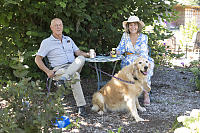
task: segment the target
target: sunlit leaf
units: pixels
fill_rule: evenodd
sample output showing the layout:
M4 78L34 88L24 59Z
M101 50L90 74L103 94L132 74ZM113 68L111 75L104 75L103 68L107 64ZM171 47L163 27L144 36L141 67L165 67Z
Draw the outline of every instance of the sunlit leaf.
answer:
M27 76L27 75L29 71L25 70L21 71L15 70L17 71L13 71L13 73L16 77L21 78L22 78L26 76Z

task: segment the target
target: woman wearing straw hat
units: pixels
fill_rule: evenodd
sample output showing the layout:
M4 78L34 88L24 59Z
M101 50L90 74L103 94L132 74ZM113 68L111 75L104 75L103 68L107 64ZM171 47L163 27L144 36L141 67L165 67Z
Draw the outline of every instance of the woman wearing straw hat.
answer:
M143 56L149 60L151 65L150 71L148 73L148 81L149 85L151 85L151 81L150 79L153 74L154 62L154 61L148 54L148 36L141 33L142 29L145 25L142 21L141 22L137 16L130 16L127 21L123 21L123 26L125 30L125 31L122 36L121 40L116 50L117 52L117 54L124 54L126 55L124 59L122 60L121 65L122 69L125 66L130 64L131 63L140 56ZM150 101L149 94L146 92L144 92L144 106L146 106L150 105Z

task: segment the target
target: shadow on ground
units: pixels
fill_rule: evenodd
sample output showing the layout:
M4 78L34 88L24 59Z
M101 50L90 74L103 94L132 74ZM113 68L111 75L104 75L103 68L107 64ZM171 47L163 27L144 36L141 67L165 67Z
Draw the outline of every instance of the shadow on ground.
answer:
M65 100L68 106L67 110L66 110L69 114L70 120L74 122L79 119L80 128L74 127L70 129L62 131L65 132L69 132L92 133L107 133L110 131L117 132L118 128L122 127L121 133L161 133L173 132L170 130L177 116L183 115L186 111L190 111L195 108L199 108L200 94L195 91L195 83L191 80L195 77L191 72L185 71L181 68L175 69L164 67L157 67L154 72L154 76L152 78L151 104L151 105L145 108L148 110L145 112L139 112L139 114L142 118L150 120L147 122L140 122L136 123L133 117L132 117L126 112L110 112L106 113L102 116L96 113L91 111L91 104L92 94L96 91L97 85L96 86L97 81L94 79L83 79L81 81L83 89L87 103L87 107L86 107L88 114L87 118L78 117L76 113L76 109L75 102L72 95L67 96ZM142 95L139 99L142 106Z

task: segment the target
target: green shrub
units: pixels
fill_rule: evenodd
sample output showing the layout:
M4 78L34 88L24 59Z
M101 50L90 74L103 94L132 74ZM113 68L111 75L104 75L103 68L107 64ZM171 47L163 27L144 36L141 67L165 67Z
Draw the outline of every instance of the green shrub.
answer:
M196 87L199 92L200 90L200 68L196 67L193 67L189 69L194 73L195 77L195 79L194 77Z
M196 19L193 19L193 20L186 23L185 26L181 25L180 26L180 30L183 36L183 38L179 41L184 42L188 42L186 43L191 42L192 42L193 34L199 30L199 28L197 26Z
M64 34L70 36L81 50L87 51L92 47L99 54L105 54L118 45L123 31L122 22L131 15L135 15L140 17L140 19L144 21L146 26L153 25L153 32L151 33L146 32L149 37L149 46L152 47L152 56L158 64L162 55L156 55L163 51L161 51L160 46L157 46L157 40L162 40L170 37L166 34L168 31L160 25L154 25L154 21L158 20L158 16L170 22L175 13L173 7L177 2L174 0L168 0L169 4L162 0L147 0L143 1L139 0L134 1L132 0L126 0L122 1L118 0L101 1L81 0L57 0L53 1L37 0L2 0L0 3L0 75L0 81L2 82L10 80L17 80L13 74L13 68L9 66L12 58L17 56L19 51L21 53L24 59L23 64L28 66L29 73L28 74L33 80L44 79L44 74L39 70L34 61L34 56L38 49L42 40L50 35L51 31L49 27L51 19L55 17L62 18L64 26ZM141 9L143 10L136 10Z
M0 110L0 128L1 128L0 132L11 132L18 131L22 132L23 131L27 133L30 132L37 132L46 131L51 128L53 127L51 121L58 117L58 113L63 116L64 112L61 102L61 96L63 91L64 93L64 89L61 89L53 95L47 96L46 94L40 86L41 86L40 80L35 82L31 81L31 78L22 78L18 83L13 81L9 81L8 80L6 88L1 86L0 93L0 97L7 101L8 102L6 107Z
M47 98L46 90L42 87L44 83L40 80L32 81L30 77L27 77L28 72L29 72L25 66L21 64L20 58L14 58L12 64L13 72L17 79L17 81L7 81L6 84L0 84L0 96L3 100L7 101L7 105L0 110L0 132L9 132L7 133L15 132L26 133L49 132L50 129L53 129L52 121L54 122L56 118L65 115L64 111L62 104L62 98L63 94L67 94L70 89L70 83L66 84L68 88L60 87L53 95L49 95Z

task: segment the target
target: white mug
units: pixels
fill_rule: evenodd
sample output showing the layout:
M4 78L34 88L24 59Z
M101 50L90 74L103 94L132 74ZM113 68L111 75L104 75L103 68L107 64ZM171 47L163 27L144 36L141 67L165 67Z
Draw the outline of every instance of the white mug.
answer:
M95 58L96 54L94 50L95 49L90 49L89 55L90 53L90 58Z

